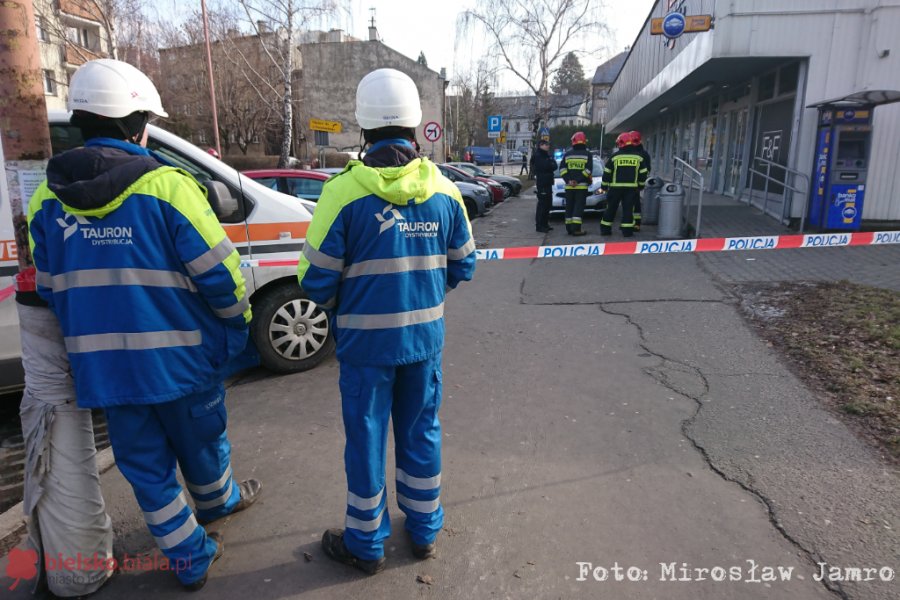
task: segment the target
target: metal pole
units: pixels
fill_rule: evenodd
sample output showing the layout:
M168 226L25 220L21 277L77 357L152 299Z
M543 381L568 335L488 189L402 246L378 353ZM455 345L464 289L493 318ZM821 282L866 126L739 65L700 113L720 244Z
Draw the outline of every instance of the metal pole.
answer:
M702 205L704 189L704 180L701 175L700 184L700 189L698 203L698 207L697 224L695 232L695 236L698 240L701 236L700 233L701 223L701 219Z
M771 178L770 175L770 163L766 162L767 170L764 189L764 200L763 215L767 214L768 194L769 182Z
M21 1L7 0L0 3L0 98L5 99L0 104L0 153L4 164L8 198L0 199L0 205L8 201L12 217L19 269L25 269L33 264L30 254L25 209L31 195L46 176L46 165L52 152L50 138L42 68L36 32L33 4L30 0ZM59 86L53 73L49 85Z
M221 159L222 154L218 125L217 108L211 54L208 20L205 0L201 0L202 15L207 59L208 76L209 80L214 141L216 150Z

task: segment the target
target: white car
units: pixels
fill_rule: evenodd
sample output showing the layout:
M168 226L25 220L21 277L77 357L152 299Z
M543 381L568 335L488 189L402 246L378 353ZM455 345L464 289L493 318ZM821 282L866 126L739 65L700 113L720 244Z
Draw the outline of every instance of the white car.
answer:
M334 341L327 315L303 293L297 282L297 267L289 264L297 260L304 243L314 205L267 188L241 174L196 146L165 130L149 125L149 147L177 166L186 170L206 186L211 205L244 262L241 270L246 280L253 312L250 332L264 366L276 372L296 372L313 368L334 351ZM18 322L14 299L0 301L0 391L10 391L22 385ZM51 142L55 153L82 145L80 131L70 125L67 112L49 111ZM7 289L17 268L16 260L5 252L0 257L0 293ZM12 220L7 206L0 202L0 243L6 247L12 244ZM291 266L257 266L255 261L267 259L276 263L283 261Z
M588 196L585 205L585 210L598 211L602 211L606 209L606 196L600 193L601 181L603 173L603 162L598 158L594 156L592 175L593 181L589 188ZM559 167L554 174L554 181L551 212L560 212L565 210L565 182L560 176Z

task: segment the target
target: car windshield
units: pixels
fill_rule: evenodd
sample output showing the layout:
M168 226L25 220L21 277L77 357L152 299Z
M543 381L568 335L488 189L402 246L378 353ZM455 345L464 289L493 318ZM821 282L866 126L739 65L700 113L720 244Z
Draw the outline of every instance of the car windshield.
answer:
M468 164L461 164L457 165L453 165L460 169L465 171L473 175L486 177L488 175L485 171L474 165Z
M593 161L592 177L597 178L602 177L603 173L603 162L595 157ZM554 178L561 178L560 172L561 164L554 173Z

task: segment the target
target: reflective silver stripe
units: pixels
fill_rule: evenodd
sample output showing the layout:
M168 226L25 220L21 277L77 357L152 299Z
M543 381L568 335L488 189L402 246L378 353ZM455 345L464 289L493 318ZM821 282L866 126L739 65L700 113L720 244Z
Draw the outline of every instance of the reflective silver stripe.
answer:
M349 515L346 515L345 522L345 527L354 529L365 532L369 532L376 531L380 526L384 512L384 508L382 508L377 517L372 520L364 520L358 519Z
M314 248L310 244L306 244L303 249L303 254L311 264L320 268L336 271L342 271L344 267L344 263L343 259L335 258L320 251Z
M443 255L427 255L425 256L412 256L388 259L376 259L359 262L344 269L343 278L350 278L367 275L377 275L413 271L446 268L447 256Z
M203 501L195 500L195 505L198 510L206 510L211 509L226 503L231 496L233 491L233 481L232 479L225 491L217 499Z
M218 491L224 486L228 479L232 474L232 466L229 464L224 473L220 478L220 479L212 483L202 485L194 484L186 480L186 485L193 495L203 495L212 493Z
M439 498L427 501L420 501L411 499L403 495L398 493L397 498L398 503L401 505L421 513L431 513L435 511L439 508L440 504Z
M36 270L35 280L37 284L43 287L52 288L52 278L49 273L38 270Z
M371 510L378 507L384 493L384 488L376 495L369 498L360 497L348 491L347 504L361 510Z
M251 306L247 297L227 308L220 308L213 309L216 315L222 318L231 318L242 314Z
M88 269L68 272L52 276L52 288L55 293L74 288L106 286L123 286L132 285L152 287L172 287L196 291L196 287L190 278L179 272L144 269L124 268L126 269Z
M440 473L433 477L425 478L414 477L408 474L400 468L396 468L396 480L413 489L424 490L429 490L437 488L440 486L441 477Z
M476 250L476 243L471 237L468 242L458 249L449 248L448 253L448 258L451 260L461 260L468 256L471 253Z
M196 276L206 272L220 264L233 253L235 249L229 238L225 237L223 240L203 254L188 263L184 264L190 275Z
M379 314L354 314L338 315L337 320L337 326L348 329L360 329L365 330L394 328L429 322L442 318L444 305L442 304L432 308L397 313Z
M202 336L200 330L186 331L172 330L174 331L166 331L131 333L118 333L96 334L66 337L65 342L68 352L73 353L113 350L144 350L164 348L169 347L194 346L202 344Z
M154 536L158 546L162 550L170 549L178 545L188 539L199 526L193 513L192 513L184 524L169 534L162 536Z
M187 505L186 499L182 490L174 500L164 507L155 511L148 512L144 511L145 522L151 525L159 525L167 521L175 516L184 509Z

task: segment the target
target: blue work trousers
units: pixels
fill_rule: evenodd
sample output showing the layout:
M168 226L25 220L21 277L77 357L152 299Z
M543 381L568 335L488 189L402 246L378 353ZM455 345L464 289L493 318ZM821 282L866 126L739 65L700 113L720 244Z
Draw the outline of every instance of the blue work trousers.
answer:
M345 464L348 486L348 494L344 541L351 553L362 560L375 560L384 555L384 540L390 536L390 517L386 507L385 468L389 419L393 421L396 468L396 488L398 505L407 517L405 526L414 543L425 545L433 542L443 525L443 510L440 503L441 451L441 431L438 415L441 399L441 358L439 354L429 359L407 365L384 367L356 366L342 362L340 376L343 417L346 435Z
M131 485L150 531L178 577L184 583L191 583L201 578L208 568L217 547L196 520L208 521L230 514L240 499L239 487L233 482L230 461L230 446L226 433L227 418L224 387L220 385L209 390L161 404L118 406L106 408L109 436L118 468ZM196 517L188 504L183 490L176 476L176 463L180 468L197 510Z

